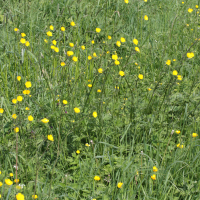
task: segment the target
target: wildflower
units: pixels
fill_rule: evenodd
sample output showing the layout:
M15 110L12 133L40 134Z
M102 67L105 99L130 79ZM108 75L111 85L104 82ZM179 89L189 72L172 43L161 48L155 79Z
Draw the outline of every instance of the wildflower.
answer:
M14 182L17 183L19 182L19 179L15 179Z
M72 21L70 24L71 26L75 26L75 22Z
M91 60L92 58L92 56L88 56L88 60Z
M19 132L19 128L17 127L15 128L14 129L15 134L16 133Z
M13 173L8 174L12 177L13 177Z
M93 39L91 42L93 45L95 43Z
M117 60L115 60L115 65L119 65L121 63Z
M105 52L108 54L111 52L109 51Z
M54 30L54 29L53 25L50 25L50 30Z
M181 131L180 130L176 130L176 133L179 134L180 134Z
M192 53L187 53L187 57L189 58L193 58L194 57L194 53L190 52Z
M20 81L21 80L21 76L17 76L17 80Z
M74 56L73 56L72 60L75 62L77 62L78 61L78 57Z
M147 2L147 0L144 0L144 2Z
M54 40L52 41L53 45L56 45L58 43L56 42L58 41Z
M47 140L54 141L53 136L52 135L48 135L47 139L48 138L49 139Z
M119 41L117 41L116 44L119 48L121 46L121 42Z
M16 119L17 117L16 113L15 115L14 113L12 116L13 119Z
M14 28L15 33L16 32L20 30L18 28Z
M111 40L112 38L112 37L108 35L108 39Z
M65 105L68 104L67 100L63 100L63 104Z
M22 44L25 44L26 42L27 41L23 38L21 38L20 41Z
M31 121L33 121L33 117L30 115L29 117L28 115L28 120Z
M13 99L12 102L12 103L16 104L17 103L17 99Z
M32 86L30 81L27 81L25 84L26 88L30 88Z
M93 56L96 57L97 57L97 55L94 51Z
M184 2L181 3L184 4Z
M177 59L173 59L174 63L176 60Z
M32 196L33 199L37 199L39 197L36 195L32 195Z
M182 80L182 76L181 75L177 75L177 79L180 80Z
M103 73L103 69L101 68L99 68L98 71L99 73Z
M61 62L61 65L62 67L66 65L65 62Z
M138 40L134 38L133 41L134 44L137 45L138 45Z
M65 32L63 31L65 31L65 27L61 27L61 31Z
M54 50L55 52L59 52L59 48L57 47L55 47Z
M73 43L69 43L70 48L71 47L74 47L74 44Z
M93 113L93 117L96 118L97 116L97 112L95 110Z
M1 183L0 181L0 188L3 184L2 181Z
M153 89L149 88L148 87L148 91L151 91Z
M120 76L124 76L125 74L123 71L119 71L119 74Z
M45 38L44 41L46 44L48 42Z
M102 30L100 28L96 28L96 32L98 33Z
M151 177L152 180L156 180L156 175L154 173Z
M88 84L88 88L89 86L91 89L92 85L93 84Z
M175 69L173 72L173 75L177 76L178 74L178 73Z
M30 94L30 90L25 90L24 89L23 94L28 94L26 95Z
M196 133L192 133L192 137L194 138L198 136L198 134Z
M56 46L51 45L51 49L53 49L54 51L55 47Z
M135 47L135 51L140 52L140 49L137 47Z
M167 60L166 63L168 65L172 64L171 63L171 60Z
M67 51L67 54L68 56L72 56L74 54L73 51Z
M81 47L82 50L85 50L85 46L83 44Z
M17 101L21 102L23 99L23 97L22 96L18 96L17 99Z
M99 93L101 93L101 90L99 89L96 91Z
M50 121L46 118L43 118L41 121L44 123L48 123Z
M80 113L80 109L76 107L74 109L75 114L76 113Z
M85 145L85 146L89 147L90 146L87 142Z
M117 185L118 188L122 188L123 183L121 182L120 181Z
M94 180L99 181L100 179L100 177L99 176L96 176L95 175Z
M156 166L153 166L153 171L155 172L159 171L158 170Z
M197 5L194 7L198 8L198 5Z
M176 145L178 149L180 147L180 143L179 143Z
M139 79L143 79L143 75L141 74L139 74L138 77Z
M14 183L9 179L5 179L5 183L10 186L11 185Z
M52 36L52 32L48 31L47 34L47 36L50 36L48 37Z
M30 47L30 45L29 41L26 41L25 45L28 47L29 45Z
M121 42L126 42L125 38L121 37Z
M0 112L1 114L5 111L4 110L3 108L0 108Z
M16 199L19 200L24 200L24 195L20 193L19 192L16 196Z
M27 35L25 33L21 33L21 37L25 37Z
M144 17L145 20L148 20L148 16L146 14Z
M193 11L192 7L191 9L190 7L188 10L189 13L192 13Z
M80 150L77 150L76 153L79 154L80 154Z

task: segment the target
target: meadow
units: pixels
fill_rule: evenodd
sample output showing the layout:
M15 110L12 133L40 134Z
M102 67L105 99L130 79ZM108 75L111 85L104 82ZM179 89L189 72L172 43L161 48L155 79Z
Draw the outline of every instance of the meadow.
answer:
M200 199L200 142L199 138L200 120L200 17L198 0L0 0L0 147L0 198L4 200L14 199L19 200L43 199L50 200L130 200L134 199L143 200L155 199L160 200L195 200Z

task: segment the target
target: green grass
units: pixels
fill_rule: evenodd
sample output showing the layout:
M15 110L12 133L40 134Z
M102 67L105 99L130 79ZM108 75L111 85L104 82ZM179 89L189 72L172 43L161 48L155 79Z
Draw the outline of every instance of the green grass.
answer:
M199 134L200 120L199 94L200 83L199 79L200 69L199 53L200 47L199 17L198 0L180 1L182 0L159 0L144 2L143 0L131 1L127 4L122 0L77 0L46 0L20 1L8 0L0 2L0 107L4 112L0 114L0 169L1 173L0 180L3 184L0 188L1 199L16 199L16 193L22 193L26 199L33 199L31 195L38 194L38 199L89 200L129 200L133 199L192 200L200 199L200 164L199 160L200 148L199 136L193 138L192 133ZM5 182L9 177L12 181L19 178L19 184L26 184L22 189L16 188L16 183L8 187ZM22 32L26 34L25 39L31 43L28 47L20 42ZM57 41L58 53L51 49L53 39ZM11 101L21 95L24 99L14 105ZM116 65L112 57L114 53L118 55L120 64ZM116 44L123 36L126 40L119 48ZM138 45L140 52L135 51L134 37L138 40ZM177 76L172 74L175 69L183 79L178 81ZM26 88L25 84L29 80L32 84L31 88ZM68 57L66 51L73 51L75 55ZM195 54L190 60L186 55L191 52ZM22 93L26 89L31 91L30 96ZM40 121L46 117L50 122L45 124ZM53 135L54 141L47 140L47 135ZM35 119L31 122L27 120L30 114ZM71 61L73 56L78 57L78 62ZM80 108L80 113L73 112L75 107ZM94 180L94 176L100 176L99 182ZM124 184L120 188L116 187L120 181ZM48 31L52 32L52 37L46 36ZM95 32L97 27L102 29L100 33ZM158 168L158 172L153 172L153 166ZM156 180L151 179L152 174L156 174ZM166 61L171 59L171 64L167 66ZM126 75L120 76L119 71L123 71ZM15 127L19 127L19 133L14 131ZM144 15L148 15L148 21L144 20ZM50 24L54 27L54 31L50 31ZM97 118L93 117L93 112L97 112ZM98 72L99 67L103 69L103 73ZM138 78L139 73L143 75L143 79ZM64 105L62 100L67 100L68 104ZM60 30L62 26L66 28L64 32ZM192 13L187 12L189 8L193 9ZM11 118L13 114L17 115L16 119ZM74 47L69 46L70 42L74 43ZM61 62L65 62L66 66L61 66ZM16 80L18 76L22 77L20 81ZM74 20L75 26L69 25ZM87 49L80 49L83 44ZM87 56L93 56L90 61ZM17 163L18 169L13 168ZM14 28L20 30L15 33ZM49 43L43 42L45 38ZM109 34L113 39L108 39ZM180 134L175 133L180 129ZM93 53L98 55L94 58ZM87 86L92 83L92 87ZM76 153L79 149L80 154ZM10 177L11 172L14 176Z

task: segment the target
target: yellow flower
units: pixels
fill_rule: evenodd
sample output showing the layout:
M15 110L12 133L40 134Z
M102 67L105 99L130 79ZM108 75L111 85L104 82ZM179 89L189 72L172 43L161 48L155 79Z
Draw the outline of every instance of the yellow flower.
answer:
M21 33L21 37L25 37L27 35L25 33Z
M15 179L14 182L16 183L17 182L18 184L19 180L20 179Z
M118 57L115 53L113 56L112 54L112 59L115 60L119 59L118 58Z
M109 51L105 52L108 54L111 52Z
M44 123L48 123L50 121L46 118L43 118L41 121Z
M25 45L28 47L29 45L30 47L30 45L29 41L26 41Z
M80 109L76 107L74 109L75 114L76 113L80 113Z
M119 41L117 41L116 44L119 48L121 46L121 42Z
M20 81L21 80L21 76L17 76L17 80Z
M197 5L194 7L198 8L198 5Z
M177 59L173 59L174 63L176 60Z
M103 73L103 69L101 68L99 68L98 71L99 73Z
M192 7L191 9L190 7L188 10L189 13L192 13L193 11Z
M119 65L121 63L117 60L115 60L115 65Z
M133 41L134 44L137 45L138 45L138 40L134 38Z
M0 188L3 184L2 181L1 183L0 181Z
M63 100L63 104L67 105L66 104L68 103L67 100Z
M125 38L121 37L120 41L121 39L121 42L126 42Z
M97 116L97 112L95 110L93 113L93 117L96 118Z
M149 88L148 87L148 91L151 91L153 89Z
M24 195L20 193L19 192L16 196L16 199L19 200L24 200Z
M153 166L153 171L155 172L159 171L158 170L156 166Z
M46 44L48 42L45 38L44 41Z
M17 117L16 113L15 115L14 113L12 116L13 119L16 119Z
M184 2L181 3L184 4Z
M135 51L140 52L140 49L137 47L135 47Z
M179 143L176 145L178 149L180 147L180 143Z
M147 2L147 0L144 0L144 2Z
M70 24L71 26L75 26L75 22L72 21Z
M54 51L55 47L56 46L51 45L51 49L53 49Z
M16 32L20 30L18 28L14 28L15 33Z
M47 36L52 36L52 32L48 31L47 34Z
M94 51L93 56L96 57L97 57L97 55Z
M167 60L166 63L168 65L172 64L171 63L171 60Z
M56 42L58 41L54 40L52 41L53 45L56 45L58 43Z
M26 88L30 88L32 86L30 81L27 81L25 84Z
M177 76L178 74L178 73L175 69L173 72L173 75Z
M1 114L5 111L4 110L3 108L0 108L0 112Z
M54 29L53 25L50 25L50 30L54 30Z
M15 128L14 129L15 134L16 133L19 132L19 128L17 127Z
M32 196L33 199L37 199L39 197L36 195L32 195Z
M92 58L92 56L88 56L88 60L91 60Z
M154 173L151 177L152 180L156 180L156 175Z
M17 99L13 99L12 102L12 103L16 104L17 103Z
M65 27L61 27L61 31L65 32L63 31L65 31Z
M187 53L187 57L189 58L193 58L194 57L194 53L190 52L192 53Z
M10 186L11 185L14 183L9 179L5 179L5 183Z
M145 20L148 20L148 16L146 14L144 17Z
M68 56L72 56L74 54L73 51L67 51L67 54Z
M62 67L66 65L65 62L61 62L61 65Z
M70 48L71 47L74 47L74 44L73 43L69 43Z
M99 89L96 91L99 93L101 93L101 90Z
M100 179L100 177L99 176L96 176L95 175L94 180L99 181Z
M55 47L54 50L55 52L59 52L59 48L57 47Z
M180 80L182 80L182 76L181 75L177 75L177 79Z
M138 77L139 79L143 79L143 75L141 74L139 74Z
M120 76L124 76L125 74L123 71L119 71L119 74Z
M88 84L88 88L89 86L91 89L92 85L93 84Z
M102 30L100 28L96 28L96 32L98 33Z
M22 96L18 96L17 99L17 101L21 102L23 99L23 97Z
M28 120L31 121L33 121L33 117L30 115L29 117L28 115Z
M108 36L109 41L111 39L113 38L110 36Z
M196 133L192 133L192 137L194 138L198 136L198 134Z
M85 146L89 147L90 146L87 142L85 145Z
M25 90L24 89L23 94L28 94L26 95L30 94L30 90Z
M53 136L52 135L48 135L47 139L48 138L49 139L47 140L54 141Z
M74 56L73 56L72 60L75 62L77 62L78 61L78 57Z
M77 150L76 153L79 154L80 154L80 150Z
M8 174L12 177L13 177L13 173Z
M81 47L82 50L85 50L85 46L83 44Z
M27 41L23 38L21 38L20 42L23 44L27 43L25 42Z
M93 40L90 42L93 44L96 42Z
M179 134L180 134L181 131L180 130L176 130L176 133Z
M117 185L118 188L122 188L123 183L121 182L120 181Z

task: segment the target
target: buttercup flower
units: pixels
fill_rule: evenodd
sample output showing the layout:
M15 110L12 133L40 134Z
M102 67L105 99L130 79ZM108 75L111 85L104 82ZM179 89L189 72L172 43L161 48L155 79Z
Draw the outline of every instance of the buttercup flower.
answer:
M74 56L73 56L72 60L75 62L77 62L78 61L78 57Z
M127 5L129 2L129 0L124 0L124 1Z
M20 179L15 179L14 182L16 183L17 182L18 184L19 180Z
M95 43L93 39L91 42L93 45Z
M177 75L177 79L180 80L182 80L182 76L181 75Z
M94 180L99 181L100 179L100 177L99 176L96 176L95 175Z
M89 147L90 146L87 142L85 145L85 146Z
M92 56L88 56L88 60L91 60L92 58Z
M173 72L173 75L178 75L178 73L175 69Z
M89 86L91 89L92 85L93 84L88 84L88 88Z
M99 93L101 93L101 90L99 89L96 91Z
M12 177L13 177L13 173L8 174Z
M2 181L1 183L0 181L0 188L3 184Z
M74 54L73 51L67 51L67 54L68 56L72 56Z
M192 137L194 138L198 136L198 134L196 133L192 133Z
M17 127L15 128L14 129L15 134L16 133L19 132L19 128Z
M97 55L94 51L93 56L96 57L97 57Z
M56 42L58 41L54 40L52 41L53 45L56 45L58 43Z
M52 32L48 31L47 34L47 36L51 37L52 36Z
M25 37L27 35L25 33L21 33L21 37Z
M150 91L153 90L151 88L147 88L149 92Z
M28 47L29 45L30 47L30 45L29 41L26 41L25 45Z
M17 99L13 99L12 102L12 103L16 104L17 103Z
M48 42L45 38L44 41L45 43L49 43Z
M5 179L5 183L10 186L11 185L14 183L9 179Z
M148 16L146 14L144 17L145 20L148 20Z
M194 7L198 8L200 6L197 5Z
M99 68L98 71L99 73L103 73L103 69L101 68Z
M32 196L33 199L37 199L39 197L36 195L32 195Z
M189 13L192 13L193 11L192 7L191 9L190 7L188 10Z
M30 81L27 81L25 84L26 88L30 88L32 86Z
M30 90L25 90L24 89L23 94L28 94L26 95L30 94Z
M17 76L17 80L20 81L21 80L21 76Z
M75 26L75 22L72 21L70 24L71 26Z
M158 170L156 166L153 166L153 171L155 172L159 171Z
M116 44L119 48L121 46L121 42L119 41L117 41Z
M152 180L156 180L156 175L154 173L151 177Z
M4 110L3 108L0 108L0 112L1 114L5 111Z
M75 114L76 113L80 113L80 109L76 107L74 109Z
M126 42L125 38L121 37L120 41L121 39L121 42Z
M81 47L82 50L85 50L85 46L83 44Z
M133 41L134 44L137 45L138 45L138 40L134 38Z
M100 28L96 28L96 32L98 33L102 30Z
M63 104L67 105L66 104L68 103L67 100L63 100Z
M140 49L137 47L135 47L135 51L140 52Z
M118 188L122 188L123 183L121 182L120 181L117 185Z
M16 119L17 117L16 113L15 115L14 113L12 116L13 119Z
M115 65L119 65L121 63L117 60L115 60Z
M18 96L17 99L17 101L21 102L23 99L23 97L22 96Z
M143 75L141 74L139 74L138 77L139 79L143 79Z
M80 150L77 150L76 153L79 154L80 154Z
M55 52L59 52L59 48L57 47L55 47L54 50Z
M119 74L120 76L124 76L126 74L122 71L120 71Z
M179 143L176 145L178 149L180 147L180 143Z
M16 196L16 199L19 200L24 200L24 195L20 193L19 192Z
M61 27L61 31L65 32L63 31L65 31L65 28L63 27Z
M96 118L97 116L97 112L95 110L93 113L93 117Z
M52 135L48 135L47 139L48 138L49 139L47 140L54 141L53 136Z
M27 41L23 38L21 38L20 41L22 44L25 44L26 42Z
M65 62L61 62L61 65L62 67L66 65Z
M25 110L30 110L30 108L26 107Z
M194 57L194 53L190 52L192 53L187 53L187 57L189 58L193 58Z
M115 53L113 56L112 54L112 59L115 60L119 59L118 58L118 57Z
M51 45L51 49L53 49L54 51L55 47L56 46Z
M179 134L180 134L181 131L180 130L176 130L176 133Z
M28 115L28 120L31 121L33 121L33 117L30 115L29 117Z
M73 43L69 43L70 48L71 47L74 47L74 44Z
M172 64L171 63L171 60L167 60L166 63L168 65Z
M18 28L14 28L15 33L16 32L20 30Z
M43 118L41 121L44 123L48 123L50 121L46 118Z
M54 29L53 25L50 25L49 29L50 27L50 30L54 30Z

